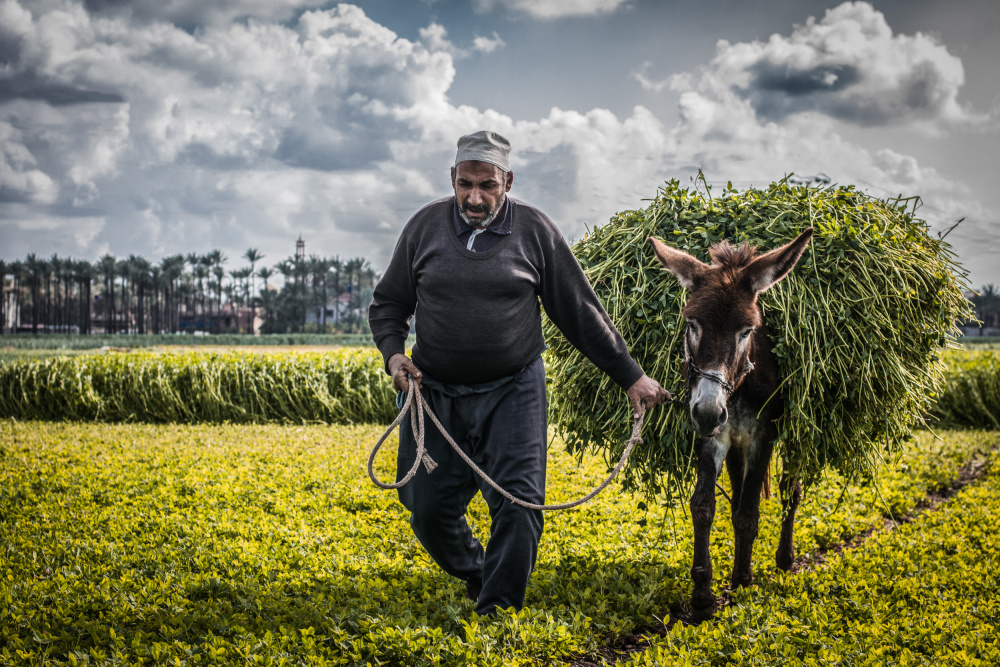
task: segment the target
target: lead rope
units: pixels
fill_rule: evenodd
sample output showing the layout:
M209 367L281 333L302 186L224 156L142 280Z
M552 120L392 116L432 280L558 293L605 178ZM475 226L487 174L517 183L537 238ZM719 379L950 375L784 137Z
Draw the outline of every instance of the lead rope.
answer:
M548 511L569 509L587 502L606 488L623 468L635 445L642 442L640 435L643 419L643 414L634 420L631 436L627 442L621 459L603 483L582 498L571 502L548 505L533 504L515 497L497 484L465 453L451 437L423 398L421 392L415 390L415 382L410 377L406 399L400 413L377 442L368 458L368 473L373 483L384 489L399 489L411 480L422 462L429 474L438 466L426 451L424 443L424 414L425 412L447 441L465 462L484 480L501 495L512 502L527 509ZM413 466L401 480L392 484L380 481L374 473L374 460L383 443L409 411L411 426L416 437L417 453Z

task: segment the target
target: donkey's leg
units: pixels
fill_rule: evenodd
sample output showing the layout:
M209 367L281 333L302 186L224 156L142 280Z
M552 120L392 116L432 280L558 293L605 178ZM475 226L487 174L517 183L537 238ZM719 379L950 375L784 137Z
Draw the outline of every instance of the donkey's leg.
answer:
M783 471L779 483L779 488L783 509L783 517L779 543L776 553L776 564L778 568L787 571L791 568L794 558L794 543L793 538L795 514L801 499L801 485L799 480Z
M730 500L731 510L731 516L734 521L742 489L744 473L743 474L744 459L740 451L734 448L731 448L725 460L731 488L731 496Z
M755 438L751 447L731 452L730 458L737 456L742 458L743 477L739 499L733 497L735 508L733 515L734 541L734 560L732 576L732 588L736 588L750 584L753 580L752 557L754 543L758 534L759 522L759 508L762 489L767 475L772 446L769 440Z
M697 481L690 503L690 507L694 530L694 553L691 571L694 588L691 604L695 612L710 612L714 606L716 597L712 591L712 565L709 547L711 528L715 512L715 485L729 446L727 441L723 443L713 438L703 438L699 444L698 458Z

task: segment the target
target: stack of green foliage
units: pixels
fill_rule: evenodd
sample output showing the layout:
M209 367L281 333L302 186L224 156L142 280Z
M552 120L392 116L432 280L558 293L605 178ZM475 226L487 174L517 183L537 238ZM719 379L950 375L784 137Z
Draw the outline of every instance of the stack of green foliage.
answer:
M943 387L931 411L931 417L943 426L1000 429L1000 351L995 350L951 351L945 359L947 366Z
M221 334L201 335L179 334L55 334L30 335L21 334L0 334L0 348L9 348L17 350L71 350L94 349L106 346L111 348L134 347L173 346L268 346L311 345L321 346L346 345L359 346L372 344L371 334L318 334L298 333L253 335L247 334Z
M735 191L730 184L719 197L683 188L673 180L660 189L646 209L622 212L575 244L574 251L606 309L645 372L669 390L687 397L682 373L685 291L658 263L646 238L656 237L709 263L709 247L723 239L769 250L787 242L810 226L816 231L799 264L787 278L760 296L780 365L786 409L779 421L778 451L786 468L810 484L826 466L834 467L849 480L871 478L884 458L899 452L901 443L924 417L942 374L941 352L957 320L972 317L949 244L930 235L927 224L913 215L918 199L878 200L848 187L810 189L777 182L765 190ZM552 416L571 451L602 450L612 460L619 456L630 431L631 410L623 392L581 355L547 322ZM644 445L636 448L625 471L626 486L670 495L686 493L693 473L694 438L685 403L654 410L643 427Z
M389 422L395 417L394 390L382 367L381 357L374 348L355 348L326 353L278 353L224 352L153 353L139 352L84 355L0 364L0 416L21 419L213 423L340 423Z

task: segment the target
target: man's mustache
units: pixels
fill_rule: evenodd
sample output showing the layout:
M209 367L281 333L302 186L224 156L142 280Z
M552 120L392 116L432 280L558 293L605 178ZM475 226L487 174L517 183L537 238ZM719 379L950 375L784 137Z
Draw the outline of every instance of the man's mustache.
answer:
M463 212L468 213L480 213L482 214L489 213L489 208L487 204L474 205L467 203L462 206Z

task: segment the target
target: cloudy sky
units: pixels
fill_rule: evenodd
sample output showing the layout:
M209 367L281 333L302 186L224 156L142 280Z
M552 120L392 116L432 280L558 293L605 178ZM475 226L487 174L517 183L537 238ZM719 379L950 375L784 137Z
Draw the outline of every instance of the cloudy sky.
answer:
M421 204L451 192L448 175L458 135L485 128L505 134L513 143L514 195L547 211L571 241L620 210L638 207L669 177L687 180L701 167L711 181L761 187L789 173L824 174L879 196L921 195L923 215L938 231L966 218L949 236L975 285L1000 281L1000 4L994 0L893 0L866 2L803 0L371 0L340 4L313 0L0 0L0 258L19 259L29 252L95 259L105 252L158 259L169 254L223 250L234 269L248 247L257 247L273 263L291 254L300 233L310 254L366 257L381 271L403 224Z

